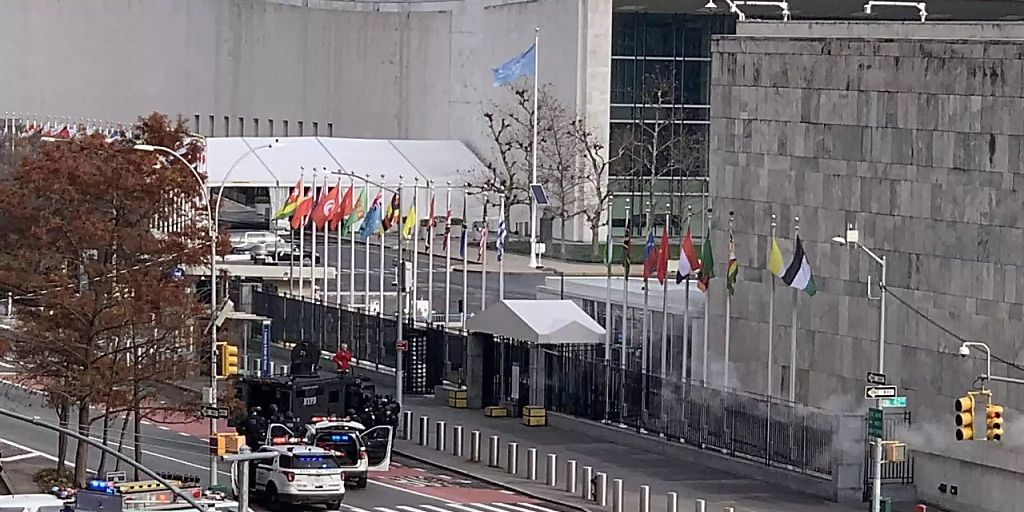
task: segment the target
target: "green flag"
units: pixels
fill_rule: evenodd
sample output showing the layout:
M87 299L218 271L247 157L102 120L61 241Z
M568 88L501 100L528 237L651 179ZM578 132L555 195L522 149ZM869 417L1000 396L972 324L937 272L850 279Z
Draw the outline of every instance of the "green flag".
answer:
M705 235L702 246L700 259L701 267L698 273L698 287L701 291L706 293L711 279L715 278L714 269L714 260L710 232L710 226Z
M351 212L345 220L342 228L342 232L345 233L349 232L358 221L364 217L367 208L368 192L368 183L365 183L360 196L354 205Z

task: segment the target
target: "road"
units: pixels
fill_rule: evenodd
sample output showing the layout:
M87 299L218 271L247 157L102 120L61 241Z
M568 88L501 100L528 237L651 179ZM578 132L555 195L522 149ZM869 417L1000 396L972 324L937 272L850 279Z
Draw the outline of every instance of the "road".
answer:
M566 508L542 502L496 488L484 483L428 467L396 457L390 472L372 474L368 488L348 491L341 512L568 512ZM206 428L204 423L176 425L147 422L140 429L144 439L143 456L144 464L158 472L199 475L204 485L207 480L207 446L199 435ZM57 435L49 429L0 416L0 449L5 467L23 463L55 462ZM56 416L46 407L42 395L9 384L0 384L0 408L38 418L48 423L56 424ZM134 447L131 441L132 432L130 426L122 452L129 455ZM95 469L99 459L99 450L90 449L90 468ZM116 447L120 423L112 426L110 446ZM231 471L222 464L219 478L221 483L229 481ZM99 442L101 434L100 425L95 426L92 435ZM11 380L10 371L0 378ZM115 469L113 463L108 463L107 470ZM73 442L69 456L74 456Z
M520 272L505 272L504 298L509 299L536 299L536 288L543 284L546 273ZM468 302L467 313L480 311L483 294L482 272L472 270L482 268L475 262L476 248L470 248L470 263L466 281L468 285L467 298ZM434 274L433 298L435 311L442 313L445 296L446 262L442 249L437 246L433 265L429 266ZM380 264L381 250L379 244L370 244L369 286L371 300L377 299L380 288ZM361 294L366 288L366 245L357 242L355 262L355 287L357 304L362 300ZM395 270L398 266L397 248L389 245L385 249L384 292L394 292ZM463 273L459 270L451 272L450 307L452 314L458 313L463 291ZM499 301L499 278L497 264L493 261L488 263L486 296L489 304ZM341 243L342 268L340 288L343 294L348 293L350 281L349 272L351 265L351 243L346 240ZM419 300L426 300L429 282L428 272L428 255L420 253L417 277ZM327 245L327 266L336 267L339 246L333 238ZM462 263L457 245L452 248L452 266L461 269ZM328 280L327 286L329 297L333 299L337 290L335 280ZM325 252L321 237L317 245L317 253L322 259ZM411 263L412 255L410 251L405 251L406 261ZM322 287L322 281L316 285Z

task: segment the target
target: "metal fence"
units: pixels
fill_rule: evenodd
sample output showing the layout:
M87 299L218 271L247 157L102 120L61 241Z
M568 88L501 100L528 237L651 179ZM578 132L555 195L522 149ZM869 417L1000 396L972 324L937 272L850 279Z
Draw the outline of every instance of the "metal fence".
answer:
M314 342L324 351L335 352L342 343L347 343L355 359L380 367L395 368L397 356L397 320L375 314L371 315L344 305L325 304L287 295L254 290L251 295L253 313L271 318L271 340L285 342ZM422 384L409 382L406 388L407 392L414 393L413 389L421 388L432 392L432 387L454 377L464 375L466 340L464 335L440 328L407 321L403 326L403 338L409 342L410 358L406 358L403 369L407 370L409 376L421 376ZM422 376L420 368L409 368L411 360L423 365Z
M839 427L837 416L823 410L799 406L777 399L704 386L619 367L614 363L605 363L599 350L545 352L545 394L547 406L550 410L592 420L616 423L731 456L762 462L766 465L785 468L820 478L831 479L833 474L833 440Z
M881 478L882 484L890 484L909 485L914 483L914 459L912 451L908 451L906 459L900 462L891 462L882 464ZM885 439L898 439L904 431L912 425L912 415L909 410L897 413L883 415L883 431ZM870 483L874 477L874 466L873 462L874 450L868 439L868 421L865 417L864 424L864 458L863 501L870 501L871 489Z

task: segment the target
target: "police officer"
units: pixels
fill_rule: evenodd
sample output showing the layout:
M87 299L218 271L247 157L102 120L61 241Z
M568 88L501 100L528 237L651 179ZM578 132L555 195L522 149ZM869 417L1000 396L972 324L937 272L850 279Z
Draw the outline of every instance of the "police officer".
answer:
M278 408L276 404L271 404L269 407L268 419L271 424L276 423L282 423L284 418L280 413Z

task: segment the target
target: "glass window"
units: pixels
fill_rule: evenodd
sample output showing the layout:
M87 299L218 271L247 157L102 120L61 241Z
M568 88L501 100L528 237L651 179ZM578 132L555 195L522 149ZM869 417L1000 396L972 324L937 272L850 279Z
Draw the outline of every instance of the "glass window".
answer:
M682 75L683 103L692 105L694 104L705 105L709 104L710 80L710 62L700 61L684 61L682 68Z
M299 456L295 456L293 460L293 469L335 469L340 467L337 460L334 456L326 455L303 455Z

